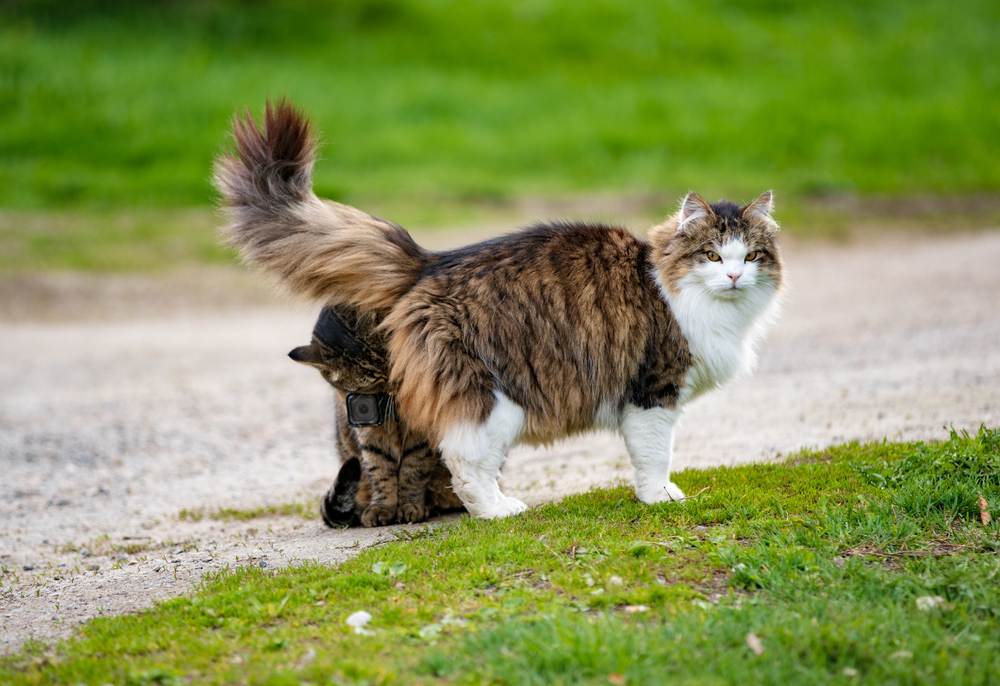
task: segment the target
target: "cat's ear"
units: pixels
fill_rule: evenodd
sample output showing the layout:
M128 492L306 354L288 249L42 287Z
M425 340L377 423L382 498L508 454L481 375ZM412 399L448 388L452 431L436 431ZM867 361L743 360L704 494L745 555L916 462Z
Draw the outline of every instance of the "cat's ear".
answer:
M321 355L317 346L313 342L312 344L296 347L288 353L289 358L297 362L310 365L319 365L322 361Z
M741 213L744 219L753 223L760 223L765 224L777 230L778 226L772 216L774 207L773 200L773 192L769 190L763 193L754 200L742 208Z
M714 215L714 213L710 205L697 192L689 192L681 201L677 216L677 233L683 233L693 228Z

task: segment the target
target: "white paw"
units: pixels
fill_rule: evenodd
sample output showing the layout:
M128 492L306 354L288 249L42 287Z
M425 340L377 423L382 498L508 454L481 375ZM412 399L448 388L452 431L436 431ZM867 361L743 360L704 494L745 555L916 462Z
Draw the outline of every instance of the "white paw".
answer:
M506 496L502 496L499 500L495 501L484 507L476 508L472 511L475 517L486 519L495 519L507 517L519 514L527 510L527 505L518 499Z
M647 504L653 504L665 502L676 502L683 501L686 497L681 489L674 482L667 481L667 482L651 486L637 487L636 494L640 501Z

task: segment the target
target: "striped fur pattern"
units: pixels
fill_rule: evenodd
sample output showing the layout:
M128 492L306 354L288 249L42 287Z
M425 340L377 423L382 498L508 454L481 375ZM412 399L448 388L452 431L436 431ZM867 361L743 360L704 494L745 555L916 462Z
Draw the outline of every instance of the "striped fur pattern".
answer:
M321 510L324 521L331 526L353 525L372 526L425 521L431 515L463 509L451 487L451 477L440 456L424 435L415 433L397 416L392 416L380 426L352 427L348 422L346 392L381 393L388 391L385 340L376 327L378 318L363 315L352 308L336 308L336 317L351 334L350 345L336 345L314 334L309 345L298 347L288 354L293 360L314 367L335 390L337 446L341 467L336 480L323 499Z
M496 479L509 448L517 442L547 442L600 425L622 431L636 470L637 494L647 503L684 497L669 478L674 427L686 402L752 367L753 352L783 281L770 192L742 207L727 203L709 204L694 192L685 197L676 213L644 240L619 227L574 223L542 224L496 239L441 253L423 252L400 227L320 201L303 187L315 153L305 120L287 104L268 109L263 132L245 118L236 128L237 156L220 162L216 180L233 219L227 233L248 262L265 267L298 293L379 312L388 349L389 383L408 426L441 448L456 491L471 512L484 517L504 516L524 510L523 504L500 493Z
M324 519L329 525L358 523L367 527L399 523L412 523L424 521L431 515L463 509L461 502L450 488L451 475L441 461L440 455L423 436L413 434L395 417L380 427L352 427L347 423L345 395L338 389L336 403L337 445L342 464L338 477L324 499L322 511ZM344 492L353 493L353 498L343 498Z

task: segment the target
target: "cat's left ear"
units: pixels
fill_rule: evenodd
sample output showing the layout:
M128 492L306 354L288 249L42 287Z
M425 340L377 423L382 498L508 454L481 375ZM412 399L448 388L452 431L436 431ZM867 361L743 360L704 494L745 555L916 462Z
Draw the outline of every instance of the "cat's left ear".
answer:
M288 353L289 358L297 362L310 365L319 365L322 361L320 352L315 344L311 343L312 344L296 347Z
M769 190L763 193L754 200L742 208L741 213L744 219L752 223L763 224L776 231L779 228L777 222L773 219L772 214L774 208L773 199L773 192Z
M709 203L696 192L689 192L682 198L676 215L677 233L683 234L713 217L714 213Z

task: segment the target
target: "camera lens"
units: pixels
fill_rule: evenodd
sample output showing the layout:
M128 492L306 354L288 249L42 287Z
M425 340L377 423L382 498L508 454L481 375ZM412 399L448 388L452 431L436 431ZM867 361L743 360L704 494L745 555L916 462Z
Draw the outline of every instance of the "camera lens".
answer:
M348 397L348 418L350 423L356 425L373 425L379 423L379 409L377 395L352 395Z
M357 413L359 418L365 420L370 420L375 417L374 404L370 398L361 398L356 404Z

